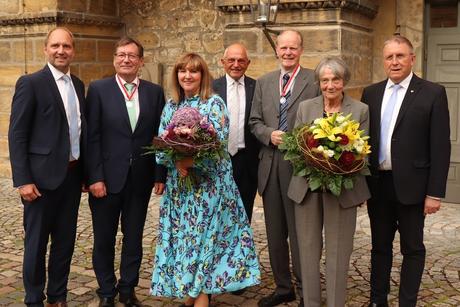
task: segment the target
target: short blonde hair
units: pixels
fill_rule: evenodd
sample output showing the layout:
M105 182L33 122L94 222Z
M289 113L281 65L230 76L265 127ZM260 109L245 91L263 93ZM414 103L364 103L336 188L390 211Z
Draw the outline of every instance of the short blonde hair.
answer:
M172 72L172 77L171 75L172 83L172 98L174 102L178 103L185 98L185 94L183 88L180 86L178 78L178 71L182 69L189 69L196 70L201 72L201 81L199 95L201 100L205 100L211 97L212 93L212 77L210 73L209 69L206 63L201 56L195 53L186 53L177 60Z

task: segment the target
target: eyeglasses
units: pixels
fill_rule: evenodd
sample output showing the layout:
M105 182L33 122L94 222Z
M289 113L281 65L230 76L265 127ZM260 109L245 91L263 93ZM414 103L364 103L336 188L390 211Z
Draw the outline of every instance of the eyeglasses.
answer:
M237 64L242 65L247 64L248 60L244 59L227 58L225 59L224 59L227 63L232 64L239 63Z
M115 53L114 56L119 60L124 60L127 56L128 58L128 59L132 61L136 60L140 58L140 56L135 54L118 53Z

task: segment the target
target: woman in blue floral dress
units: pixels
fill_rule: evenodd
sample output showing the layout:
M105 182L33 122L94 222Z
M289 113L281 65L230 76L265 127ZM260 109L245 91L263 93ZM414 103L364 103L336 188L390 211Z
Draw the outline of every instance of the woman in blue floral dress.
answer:
M208 294L215 294L235 291L260 283L260 272L251 230L240 195L232 175L232 168L229 154L225 152L224 157L219 160L208 160L196 167L191 157L176 161L172 161L163 154L157 154L157 162L168 167L168 174L165 193L160 203L160 217L151 289L151 295L186 298L184 306L209 306ZM211 77L206 64L200 56L192 52L181 57L176 64L172 74L173 99L167 102L162 114L159 135L163 133L176 110L185 107L197 108L214 127L221 142L226 141L228 134L228 118L225 104L219 96L211 94ZM189 190L178 184L181 176L188 176L190 171L200 177L199 182Z

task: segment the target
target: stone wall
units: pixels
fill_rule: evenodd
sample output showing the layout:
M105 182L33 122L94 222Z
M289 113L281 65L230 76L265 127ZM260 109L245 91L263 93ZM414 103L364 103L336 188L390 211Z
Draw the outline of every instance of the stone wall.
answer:
M215 9L214 1L206 0L158 0L156 1L133 1L131 6L126 5L121 11L122 19L127 24L127 34L139 40L145 48L145 62L159 65L162 69L161 82L167 92L170 84L170 73L178 57L186 52L195 52L203 56L214 76L218 76L222 73L219 68L219 60L224 50L222 13Z

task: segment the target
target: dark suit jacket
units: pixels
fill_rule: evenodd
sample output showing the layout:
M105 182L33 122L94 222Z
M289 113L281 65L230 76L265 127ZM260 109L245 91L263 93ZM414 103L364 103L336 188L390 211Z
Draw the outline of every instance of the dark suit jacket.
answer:
M370 198L370 194L366 182L364 175L359 174L355 176L353 189L349 190L342 187L342 193L336 198L342 208L347 208L359 205L363 203ZM295 126L309 124L318 118L323 117L324 104L322 95L300 103ZM368 107L364 104L344 94L344 97L340 111L345 115L352 114L352 119L360 124L360 130L366 130L366 135L369 128L369 116ZM289 184L288 196L294 201L299 204L303 204L308 191L308 182L306 177L293 176Z
M263 145L259 154L258 189L261 196L266 187L270 173L274 152L277 149L271 143L271 134L274 130L278 130L279 118L280 93L279 86L280 70L276 70L265 75L257 80L253 102L249 123L252 132ZM287 110L287 117L288 131L292 130L294 126L298 105L302 101L318 96L320 93L319 89L315 81L314 72L309 69L301 68L296 78L294 86ZM286 178L280 178L280 180L290 180L293 171L289 171Z
M248 151L251 158L247 163L248 167L250 167L255 170L255 173L257 173L258 158L258 154L260 147L260 143L251 132L248 124L252 103L256 81L249 77L245 76L244 80L245 84L246 105L245 108L245 116L244 123L245 121L244 131L245 149ZM214 80L213 84L213 88L216 93L227 103L227 83L225 75L218 79Z
M130 124L124 97L117 83L115 76L92 82L89 87L87 96L88 148L87 170L89 178L88 183L92 184L99 181L104 181L108 192L113 193L119 193L125 184L130 168L133 182L138 187L149 189L153 187L154 182L164 182L166 175L165 168L156 164L154 155L143 155L146 146L150 145L154 136L157 135L162 110L165 102L163 89L159 86L144 80L140 80L138 89L140 112L137 124L133 133Z
M42 70L19 78L16 84L16 89L13 98L9 130L9 147L13 178L13 185L17 187L23 185L33 183L39 188L54 190L62 183L66 176L68 168L70 152L70 144L69 129L64 105L56 83L47 64ZM81 136L80 159L83 159L85 151L86 122L84 114L85 110L84 83L72 74L72 80L80 104L81 120Z
M425 196L444 197L447 177L450 160L450 142L449 113L446 92L443 86L427 81L413 75L400 109L395 126L391 142L391 162L396 193L399 201L404 204L410 204L423 203ZM369 105L370 117L370 142L371 146L370 167L373 176L368 179L371 190L378 187L373 184L374 176L378 176L378 160L381 113L381 107L387 79L364 89L361 101Z

